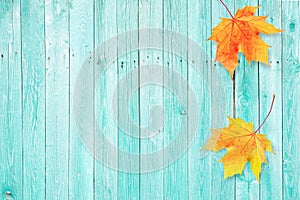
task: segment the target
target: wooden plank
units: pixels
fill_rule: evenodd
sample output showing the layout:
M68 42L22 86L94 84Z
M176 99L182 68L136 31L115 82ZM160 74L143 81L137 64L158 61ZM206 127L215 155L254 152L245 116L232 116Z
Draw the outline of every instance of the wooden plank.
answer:
M75 82L83 63L90 55L94 49L94 26L93 22L94 16L94 6L92 1L87 2L83 0L75 0L69 3L70 9L70 49L71 53L70 64L70 94L71 110L74 104L73 97L75 86ZM83 130L77 128L74 117L71 113L70 131L69 170L69 199L94 199L94 163L93 152L89 153L87 149L84 146L79 135ZM86 106L83 101L81 105L83 110ZM92 79L94 77L88 77Z
M1 57L1 61L0 76L2 81L1 81L0 85L1 103L0 111L1 111L0 117L1 137L3 137L3 140L0 140L0 144L4 147L4 145L8 142L4 141L7 140L9 136L8 132L9 132L8 116L8 111L7 107L8 103L9 92L8 88L9 82L8 78L9 74L9 39L9 35L8 31L4 31L2 36L3 38L3 43L1 39L1 43L0 49ZM4 190L4 193L9 184L8 180L11 178L5 176L9 173L10 163L8 158L7 160L7 156L11 157L10 156L10 153L9 146L6 146L5 148L1 149L0 153L1 159L7 161L0 165L0 172L2 176L2 177L6 177L1 181L1 190ZM4 18L1 22L1 29L6 30L8 29L11 23L10 19Z
M45 19L46 51L46 134L46 199L68 199L68 180L69 168L68 164L69 144L69 113L70 109L69 104L69 51L69 6L66 2L61 0L62 1L45 1Z
M8 14L8 17L11 16L13 3L13 2L4 0L0 2L1 9L0 10L0 20L6 20L5 17L6 19Z
M138 51L131 52L126 52L127 51L131 51L131 46L137 46L138 39L136 35L129 34L124 41L118 41L118 59L117 61L118 71L118 123L119 127L118 134L118 149L129 153L128 160L118 154L118 161L119 169L125 168L127 170L118 172L118 199L139 199L140 187L140 178L138 173L129 173L138 168L139 163L139 159L135 159L134 154L140 154L140 143L139 138L134 136L140 135L136 127L140 123L139 119L140 113L139 106L139 91L132 95L126 92L138 87L138 81L136 77L138 77L138 71L132 71L138 67L139 62ZM120 34L138 28L138 0L129 0L125 1L121 0L117 0L117 33ZM123 123L119 122L124 119L128 114L131 121ZM119 54L124 48L125 50L124 56ZM128 110L122 109L124 105L128 105ZM125 127L120 127L120 124L124 124ZM123 78L123 84L119 84Z
M1 98L0 113L0 138L1 136L0 144L1 148L0 153L0 158L1 162L0 167L0 175L1 179L0 186L0 192L3 197L17 199L22 199L22 138L22 123L21 114L22 110L21 91L21 43L20 20L20 1L13 2L2 2L0 3L1 7L1 12L4 16L0 16L0 25L2 32L0 46L0 94Z
M23 199L37 199L45 197L45 41L44 18L44 1L21 0L22 41L22 91L23 113L22 115L23 123L23 192Z
M260 199L282 199L282 95L281 81L282 71L282 63L281 59L282 55L281 48L281 38L280 34L270 36L266 35L261 36L266 43L272 46L269 53L270 68L263 64L259 64L259 74L260 118L260 124L266 116L270 107L270 106L274 92L277 97L271 114L268 120L259 132L266 134L267 138L271 140L275 154L268 154L267 157L269 164L262 167L261 180L261 184ZM275 1L271 3L268 1L258 1L262 6L259 10L259 15L264 16L269 16L266 21L280 28L281 24L281 1Z
M113 63L104 63L109 65L108 69L104 73L98 80L95 80L96 92L95 101L96 99L96 118L102 132L109 141L116 147L118 147L118 127L115 123L116 119L112 110L113 103L113 95L114 91L117 87L118 78L117 69L117 62ZM112 157L111 150L107 144L102 145L95 143L96 153L102 153L102 160L98 160L95 164L95 199L108 200L117 199L118 195L118 171L105 166L106 161L104 157L108 157L117 161L118 157ZM116 15L116 0L110 0L106 1L95 1L95 26L95 40L94 46L96 48L103 44L108 39L115 36L117 32ZM118 46L104 46L104 55L109 57L110 52L116 52ZM101 68L105 67L100 63L95 67ZM96 134L100 134L97 131Z
M225 70L221 64L217 62L214 65L212 69L212 74L219 74L219 77L212 76L212 100L211 98L212 105L211 112L212 128L220 128L228 125L228 122L226 116L219 116L213 113L220 113L217 111L223 107L219 105L223 105L225 110L224 113L232 117L233 115L233 85L229 73ZM212 155L212 171L213 169L212 178L212 199L235 199L235 176L224 180L224 169L222 163L218 162L221 158L224 155L225 151ZM230 16L223 5L218 1L212 1L212 27L214 27L220 23L220 17L226 18L230 18ZM223 85L225 97L219 94L218 89L214 89L215 82L220 82L220 80ZM234 1L226 1L226 4L232 13L235 10ZM216 50L217 44L214 42L212 42L212 58L214 59L216 54Z
M163 148L163 136L165 133L160 129L163 127L162 121L157 121L162 118L161 113L155 111L155 106L163 107L163 88L159 85L152 84L154 79L155 80L163 81L163 71L162 62L163 54L162 50L145 49L139 51L140 68L144 68L140 72L139 76L140 78L140 82L152 82L150 85L144 86L140 85L141 88L140 93L140 106L141 114L140 118L141 124L141 134L143 138L140 139L141 145L141 154L149 155ZM139 0L139 29L150 28L162 28L163 22L163 1L149 0L151 1ZM140 199L163 199L163 172L161 169L157 169L150 173L144 173L144 170L140 175ZM160 38L151 34L150 37L140 39L140 43L146 44L151 47L157 41L162 41L162 34ZM153 159L147 159L141 162L141 170L154 163L161 163L163 158L158 156ZM143 73L144 69L149 73ZM162 44L158 45L162 48ZM159 68L154 67L159 65Z
M240 55L239 58L240 63L236 71L236 92L235 96L236 112L236 116L248 122L252 122L256 128L259 126L259 109L258 111L259 100L258 93L259 95L258 82L258 62L251 62L249 66L248 63L244 55ZM247 164L242 175L242 176L237 175L236 182L236 199L259 199L259 184L256 180L250 168L250 164ZM245 0L241 1L235 1L236 11L239 7L240 9L247 5L252 6L258 6L257 1L253 0Z
M299 39L300 31L299 25L300 23L299 9L300 11L299 1L282 1L282 29L285 31L282 36L282 64L282 82L283 86L282 90L283 108L282 112L283 118L283 142L283 199L300 199L300 146L299 148L300 138L298 134L300 127L299 123L300 119L299 98L300 100L300 80L299 75L300 66L299 62L300 52L300 37Z
M164 49L168 49L171 53L164 52L163 64L164 66L164 85L171 85L173 90L177 93L173 94L170 90L164 89L164 105L166 109L165 112L166 119L165 123L164 145L165 147L171 143L174 138L178 137L181 131L187 133L188 129L187 119L190 111L188 110L187 83L188 78L187 61L181 58L180 56L187 57L187 52L181 52L183 55L177 55L173 54L174 48L173 44L175 43L174 38L170 37L164 37ZM188 157L186 152L174 163L169 162L170 154L172 152L164 152L164 162L168 162L168 166L164 170L164 199L184 199L188 198ZM187 1L177 1L165 0L163 7L164 12L163 19L164 28L174 32L178 32L187 37L187 27L188 20L187 15ZM181 49L187 46L187 39L182 41L175 41ZM187 142L187 135L178 144L178 150L180 145L186 146ZM179 75L179 79L175 78L173 71L176 71ZM172 153L176 154L181 153L174 149ZM182 96L182 99L178 99L175 95Z
M206 40L210 36L211 30L211 15L212 9L210 0L201 1L195 0L188 0L188 37L197 43L201 48L201 52L190 52L196 50L189 48L189 58L196 54L199 59L197 64L190 62L188 65L188 69L189 85L195 90L188 93L194 93L197 97L198 101L199 118L197 122L193 119L189 119L189 127L198 122L198 128L196 137L193 144L189 149L188 177L189 187L189 199L210 199L212 194L211 193L211 152L199 152L201 148L205 145L210 134L211 107L210 96L210 89L206 88L211 84L210 82L212 63L211 54L211 43ZM203 77L199 76L193 69L198 66L200 66L200 73ZM188 109L190 110L196 109L192 107Z

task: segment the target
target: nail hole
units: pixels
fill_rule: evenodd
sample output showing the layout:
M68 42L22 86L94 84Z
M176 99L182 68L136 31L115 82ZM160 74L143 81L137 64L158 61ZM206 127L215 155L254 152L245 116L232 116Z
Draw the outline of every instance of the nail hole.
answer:
M1 55L2 59L4 56L2 53Z
M295 23L291 22L293 23L290 23L289 27L292 32L295 28Z
M277 64L279 64L279 61L277 61Z
M183 109L180 113L180 115L186 115L186 111L184 110Z

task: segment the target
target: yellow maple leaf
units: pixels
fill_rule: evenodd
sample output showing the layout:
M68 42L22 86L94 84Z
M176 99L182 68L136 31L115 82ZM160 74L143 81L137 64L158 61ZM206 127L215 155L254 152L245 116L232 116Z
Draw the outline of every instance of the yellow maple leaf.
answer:
M207 40L213 40L218 43L217 47L217 51L215 61L219 61L223 66L223 67L227 69L232 79L233 73L238 64L238 53L243 52L246 58L249 63L253 60L265 63L269 66L268 57L268 48L271 47L261 39L259 35L260 33L269 34L273 34L278 32L282 32L282 30L276 28L272 25L266 22L266 16L254 16L254 14L259 7L255 6L247 6L242 9L239 9L233 17L234 18L221 18L221 22L213 29L211 37Z
M222 157L220 161L224 164L224 177L225 179L236 174L241 174L247 162L250 162L251 169L255 176L258 181L261 170L262 163L267 163L265 151L273 152L271 142L265 136L254 131L254 127L252 123L248 123L239 118L232 118L228 117L229 121L229 126L224 128L216 129L212 131L212 134L207 143L203 148L203 150L212 150L216 152L223 149L227 149L227 153Z
M201 150L212 150L216 152L223 149L227 149L227 153L220 159L224 166L224 179L225 179L236 174L241 174L247 162L250 162L250 166L253 173L258 181L260 180L261 167L263 163L267 163L265 152L266 151L274 153L272 147L271 141L266 138L265 135L258 133L261 128L269 117L273 107L275 98L275 94L274 93L271 106L269 111L266 117L263 121L261 125L254 131L254 127L252 123L248 123L239 118L232 118L228 117L229 121L229 126L222 128L213 130L212 134L207 143Z

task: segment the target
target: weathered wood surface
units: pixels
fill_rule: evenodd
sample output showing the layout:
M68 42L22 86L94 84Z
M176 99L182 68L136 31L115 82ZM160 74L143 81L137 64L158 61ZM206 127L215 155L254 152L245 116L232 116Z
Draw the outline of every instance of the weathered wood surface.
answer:
M219 18L230 16L218 0L97 0L93 1L75 0L70 1L60 0L1 0L0 5L0 143L0 199L181 199L290 199L295 200L300 198L300 138L298 133L300 128L300 27L300 2L296 0L258 0L225 1L232 12L246 5L262 5L257 15L268 15L268 21L286 32L269 36L262 36L265 41L272 46L269 51L270 68L261 63L251 62L250 67L242 54L239 58L234 91L229 75L218 63L214 64L216 44L207 40L213 27L220 22ZM243 175L223 180L223 166L218 161L223 153L214 154L199 151L209 136L209 129L227 125L226 115L239 117L258 125L266 117L274 92L276 96L274 108L269 119L261 130L273 143L275 154L267 154L269 164L263 166L260 184L256 181L247 164ZM83 64L90 58L91 63L98 67L108 66L99 79L97 70L89 78L95 91L92 105L74 100L77 79ZM90 130L100 128L108 143L99 143L96 130L91 137L96 142L86 145L82 140L84 129L76 123L73 107L78 104L83 113L88 105L94 108L94 123ZM180 131L188 132L198 125L196 135L190 147L174 163L170 158L178 153L180 148L167 151L168 145L174 141L178 147L187 145L192 135L186 134L178 143L177 138ZM183 37L179 41L177 34L166 38L167 32L145 38L142 31L131 31L146 28L157 28L180 33ZM106 45L103 49L104 60L98 59L94 50L112 37L116 45ZM106 165L109 160L114 161L115 167L124 171L118 171ZM154 158L142 156L151 155L162 149L162 155ZM163 168L144 173L149 168L165 164ZM191 41L196 42L201 51L195 53ZM157 48L147 49L138 48L154 44ZM162 83L144 85L152 80ZM193 119L194 113L198 113L198 119ZM197 100L197 107L193 103L194 96ZM124 40L123 33L128 33Z

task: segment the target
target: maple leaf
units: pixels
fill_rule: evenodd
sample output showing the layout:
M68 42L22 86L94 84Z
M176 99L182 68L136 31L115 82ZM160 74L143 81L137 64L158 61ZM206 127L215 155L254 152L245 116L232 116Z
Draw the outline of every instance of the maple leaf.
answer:
M224 167L224 179L225 179L236 174L241 174L247 162L250 162L250 166L253 173L258 181L260 180L261 167L263 163L267 163L265 152L266 151L274 153L272 147L271 141L267 139L265 135L258 133L258 132L269 116L271 112L274 103L275 95L274 95L271 107L269 112L267 116L263 122L255 132L254 127L252 123L248 123L239 118L232 118L228 117L229 121L229 126L222 128L213 130L212 134L207 143L201 150L212 150L216 152L226 148L227 152L219 161L223 163Z
M261 33L268 34L272 34L283 31L266 22L267 16L254 16L254 14L259 7L257 6L246 6L242 9L239 9L233 17L231 13L232 18L221 18L221 22L213 29L212 34L208 40L213 40L217 42L217 51L215 61L219 61L228 71L232 79L233 77L233 73L235 69L238 65L238 53L243 52L249 64L253 60L259 61L269 65L268 60L268 48L271 47L261 39L259 35ZM227 10L229 11L225 4L224 5Z

